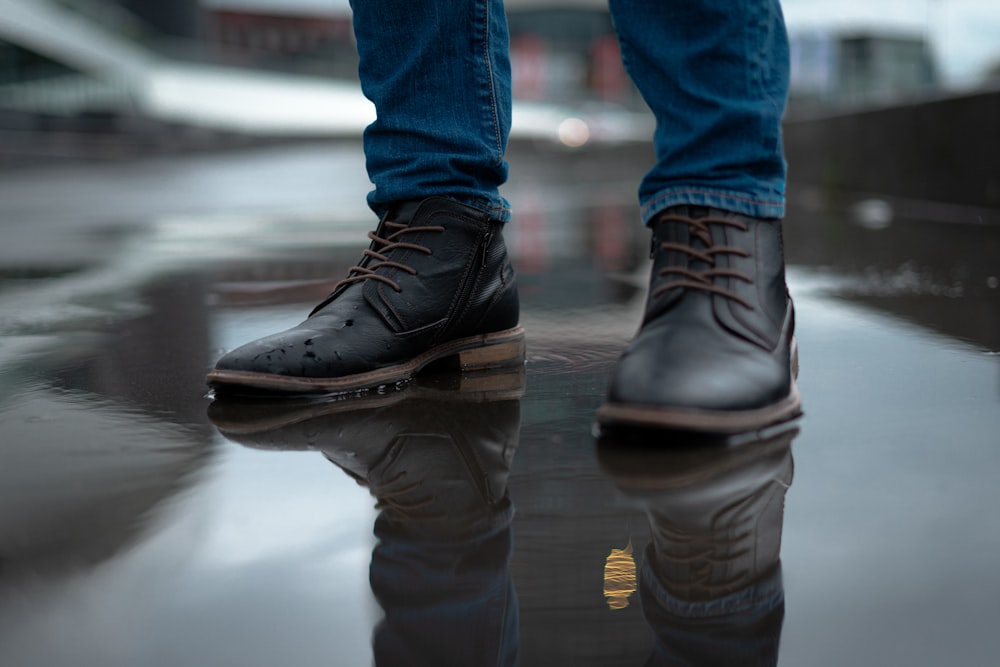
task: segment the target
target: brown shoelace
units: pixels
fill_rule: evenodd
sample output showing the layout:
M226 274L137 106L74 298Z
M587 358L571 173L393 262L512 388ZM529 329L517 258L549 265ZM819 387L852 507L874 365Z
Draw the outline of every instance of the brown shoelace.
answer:
M368 237L373 243L372 247L364 250L362 261L350 269L347 277L337 282L333 288L334 294L342 287L353 283L373 279L388 285L397 292L401 291L399 284L387 277L376 272L381 268L397 268L414 276L418 271L403 263L390 260L386 254L396 249L408 249L431 255L432 251L424 246L399 240L404 234L429 231L442 232L446 229L442 226L412 226L387 220L384 224L385 230L396 230L384 237L380 237L373 231L368 232ZM361 265L368 259L374 260L367 266Z
M734 278L751 284L753 280L744 273L729 269L715 267L715 256L726 254L749 258L750 253L740 248L714 245L710 229L713 224L732 227L742 231L748 231L748 225L740 221L722 218L705 217L696 219L679 215L666 215L659 220L663 222L674 222L688 225L691 237L700 241L705 247L702 251L690 245L671 242L661 242L660 249L682 253L711 267L700 271L694 271L686 266L672 265L659 270L659 276L677 275L681 277L656 288L651 295L654 298L671 289L678 288L688 288L706 291L732 300L753 311L753 306L734 292L716 285L714 279L720 277Z

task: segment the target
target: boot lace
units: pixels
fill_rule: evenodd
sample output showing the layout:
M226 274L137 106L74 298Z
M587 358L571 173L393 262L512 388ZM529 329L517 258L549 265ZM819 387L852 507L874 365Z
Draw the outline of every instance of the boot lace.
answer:
M399 284L388 277L376 272L382 268L396 268L412 275L417 274L417 270L401 262L391 260L387 254L397 249L409 249L429 255L433 252L425 246L400 240L406 234L431 231L438 232L446 231L443 226L411 226L401 223L385 220L380 229L385 236L380 236L374 231L369 231L367 236L372 242L371 247L364 250L363 259L348 271L347 277L337 282L331 291L335 293L342 287L367 280L375 280L386 284L397 292L401 291Z
M731 278L752 284L752 279L744 273L729 269L716 267L716 255L734 255L740 257L749 257L750 253L740 248L715 245L711 234L710 225L719 225L732 227L741 231L748 231L748 225L741 221L717 217L692 218L687 216L672 214L668 214L659 219L664 222L674 222L688 225L692 241L691 245L666 241L660 244L661 250L674 251L686 255L691 259L704 263L710 268L695 270L683 265L669 265L659 271L659 277L680 276L658 287L651 293L654 298L674 288L687 288L700 290L719 295L734 301L751 310L754 306L731 290L718 286L715 282L715 278ZM705 249L699 249L693 246L693 240L700 241Z

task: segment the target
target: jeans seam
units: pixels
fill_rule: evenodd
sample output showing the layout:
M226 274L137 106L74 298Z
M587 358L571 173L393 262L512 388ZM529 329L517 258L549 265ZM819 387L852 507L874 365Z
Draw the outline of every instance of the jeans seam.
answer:
M768 71L769 51L773 49L774 33L772 27L778 20L783 26L780 5L764 1L757 5L757 12L750 22L746 54L748 91L765 101L774 111L776 115L781 113L784 102L774 94L774 84L775 72ZM772 129L762 118L761 130L764 137L769 143L773 142L777 149L781 150L781 125L777 126L773 135L767 130Z
M498 157L497 163L502 162L503 158L502 140L500 134L500 124L498 116L494 74L491 60L490 37L490 0L482 0L483 14L483 34L481 43L484 64L486 69L488 93L490 104L490 109L494 135L496 153Z
M720 190L703 189L682 187L669 191L663 192L648 201L643 205L643 209L647 209L654 206L661 201L675 195L691 194L733 199L734 200L756 205L771 206L781 206L781 201L763 199L742 194Z

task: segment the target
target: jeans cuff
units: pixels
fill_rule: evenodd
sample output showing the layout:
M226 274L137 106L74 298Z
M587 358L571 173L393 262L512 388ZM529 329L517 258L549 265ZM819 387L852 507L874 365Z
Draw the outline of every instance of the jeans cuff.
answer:
M720 209L756 218L783 218L785 211L784 198L780 196L770 199L752 197L745 193L706 188L678 188L661 192L642 203L642 222L648 226L656 215L671 207L681 205L690 205L703 206Z
M643 593L651 598L651 602L670 615L686 619L710 619L734 615L761 617L769 613L782 604L784 599L782 574L780 564L766 577L744 588L723 597L705 601L690 601L682 600L670 594L660 582L652 568L649 552L641 565L641 579L643 583Z
M504 198L497 195L493 197L488 197L473 195L458 195L434 192L426 192L412 199L421 199L433 196L443 196L458 202L478 209L489 214L491 219L504 223L510 222L511 216L511 209L509 204ZM369 197L369 207L379 217L383 216L388 208L388 204L373 201Z
M498 195L497 196L488 198L478 197L461 197L463 196L452 197L459 202L484 211L488 213L491 219L504 223L510 222L511 218L511 208L507 200Z

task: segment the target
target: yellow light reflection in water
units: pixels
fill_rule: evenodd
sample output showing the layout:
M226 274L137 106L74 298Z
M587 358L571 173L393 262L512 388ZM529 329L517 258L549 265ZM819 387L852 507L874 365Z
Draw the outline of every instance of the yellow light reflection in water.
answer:
M604 572L604 594L609 608L613 610L626 608L629 604L629 597L636 589L636 568L632 553L631 540L625 549L612 549L606 560Z

